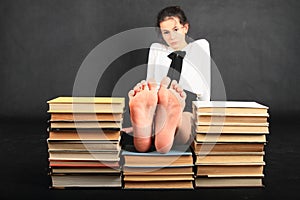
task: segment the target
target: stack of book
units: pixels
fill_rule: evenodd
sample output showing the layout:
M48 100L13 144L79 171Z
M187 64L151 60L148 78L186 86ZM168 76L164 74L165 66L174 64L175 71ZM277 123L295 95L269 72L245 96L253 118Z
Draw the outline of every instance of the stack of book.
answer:
M269 134L268 113L268 107L256 102L230 101L212 101L208 102L202 101L194 101L193 106L194 126L195 134L194 140L191 146L195 154L195 187L259 187L263 186L264 169L265 165L264 159L266 140L266 134Z
M153 151L144 153L136 152L133 146L126 146L122 151L122 156L124 164L122 170L123 172L124 188L127 189L193 189L194 174L193 169L193 156L191 151L190 146L177 146L172 148L168 153L164 154L158 153L157 151Z
M49 165L51 180L51 188L80 187L121 187L120 149L120 130L122 126L124 107L124 98L114 97L58 97L48 101L50 117L48 130L49 134L47 141L49 157Z

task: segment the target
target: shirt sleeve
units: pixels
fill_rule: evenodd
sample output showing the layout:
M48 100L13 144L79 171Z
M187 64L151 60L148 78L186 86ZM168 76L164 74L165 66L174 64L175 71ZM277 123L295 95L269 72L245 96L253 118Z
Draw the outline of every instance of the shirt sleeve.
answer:
M201 63L202 74L203 73L205 81L206 84L204 85L203 92L199 97L200 97L200 100L205 101L210 101L211 95L211 62L210 51L210 47L209 42L205 39L202 39L195 41L201 48L203 50L204 54L202 53L200 64Z
M157 54L156 48L156 44L155 43L151 45L150 48L148 56L147 71L147 75L146 80L148 80L156 77L154 77L155 69L155 61Z

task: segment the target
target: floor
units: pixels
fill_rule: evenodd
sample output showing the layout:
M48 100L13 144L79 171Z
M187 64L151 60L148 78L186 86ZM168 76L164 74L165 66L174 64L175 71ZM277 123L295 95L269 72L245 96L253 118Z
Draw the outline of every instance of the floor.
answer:
M286 199L294 199L299 195L298 191L300 183L300 178L298 168L300 161L300 155L299 151L300 147L300 124L296 118L292 117L286 118L270 118L270 133L267 137L266 153L265 158L266 165L264 171L264 188L213 188L189 190L131 190L98 188L94 189L71 189L61 190L49 189L50 181L48 174L48 157L46 140L48 136L47 129L47 122L43 120L39 120L27 122L21 121L16 121L12 123L4 122L0 123L0 136L1 176L0 199L17 199L21 198L34 199L85 199L113 198L138 199L143 198L143 200L156 198L154 199L180 199L184 198L195 199L263 199L279 198Z

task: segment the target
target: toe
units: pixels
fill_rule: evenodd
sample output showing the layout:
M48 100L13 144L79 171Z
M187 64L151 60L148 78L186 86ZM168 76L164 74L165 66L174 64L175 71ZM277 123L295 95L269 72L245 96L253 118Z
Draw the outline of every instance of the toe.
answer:
M142 87L141 83L138 83L134 88L135 93L136 92L140 92Z
M177 85L177 87L175 88L178 93L184 92L183 91L183 90L181 86Z
M149 79L148 82L149 90L157 90L157 86L158 86L157 82L153 79Z
M186 94L182 89L182 92L180 92L180 97L181 95L182 99L186 99Z
M175 89L176 88L178 84L176 80L172 80L171 84L171 88Z
M181 93L183 90L181 86L177 83L172 82L171 85L173 87L170 87L176 91L176 92Z
M128 93L129 101L134 97L135 91L134 90L130 90Z
M149 88L147 82L144 80L142 80L141 83L141 89L144 90L149 90Z
M165 87L166 89L169 85L171 80L169 77L164 77L161 82L160 85L161 86Z

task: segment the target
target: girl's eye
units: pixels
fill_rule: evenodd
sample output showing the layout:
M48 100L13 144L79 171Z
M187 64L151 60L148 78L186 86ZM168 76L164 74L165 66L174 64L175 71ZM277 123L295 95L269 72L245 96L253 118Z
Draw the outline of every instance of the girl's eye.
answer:
M169 31L164 31L163 34L165 35L169 34Z
M176 28L173 30L177 32L177 31L180 29Z

